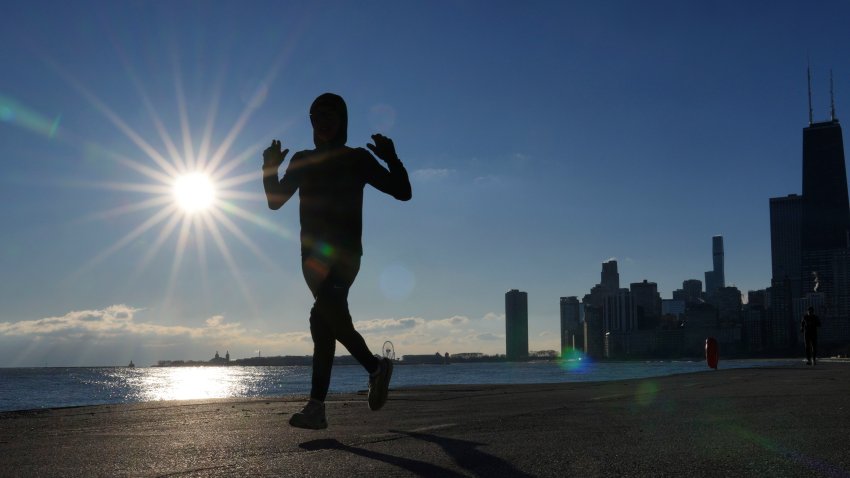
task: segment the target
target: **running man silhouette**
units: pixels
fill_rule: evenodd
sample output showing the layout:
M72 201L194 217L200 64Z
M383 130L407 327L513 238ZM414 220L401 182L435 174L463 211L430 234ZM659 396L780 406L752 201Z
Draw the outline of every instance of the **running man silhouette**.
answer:
M821 326L821 322L818 316L814 314L814 308L810 306L807 310L807 314L801 319L801 331L804 335L804 339L806 355L807 365L817 365L817 328Z
M269 207L274 210L280 209L298 190L300 207L302 272L315 301L310 313L310 328L314 346L310 400L302 410L291 417L290 425L301 428L322 429L327 427L324 402L328 393L335 350L336 341L341 342L369 374L368 404L371 410L379 410L386 402L393 366L391 360L373 355L362 337L354 328L347 301L349 290L359 271L362 253L362 210L364 186L368 184L404 202L413 197L408 174L398 157L392 140L380 134L371 135L374 143L366 145L375 155L386 163L386 169L365 149L346 147L348 119L346 104L340 96L326 92L317 98L309 108L315 149L301 151L293 155L281 179L278 170L289 150L282 150L281 142L275 139L263 154L263 181Z

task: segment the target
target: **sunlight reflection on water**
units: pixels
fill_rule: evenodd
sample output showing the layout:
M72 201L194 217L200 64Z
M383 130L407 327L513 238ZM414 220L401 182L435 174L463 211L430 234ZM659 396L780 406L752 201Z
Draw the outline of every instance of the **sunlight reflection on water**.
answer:
M139 377L139 388L143 401L166 400L181 400L225 397L243 395L250 384L245 382L252 377L235 377L237 371L230 368L216 367L193 367L191 368L174 368L165 370L164 373Z
M277 367L273 368L251 367L166 367L168 368L128 369L113 369L107 378L101 381L100 385L112 389L126 401L184 400L256 396L273 389L284 388L284 384L300 389L304 386L307 378L305 367Z
M311 366L254 367L224 366L220 367L82 368L28 368L0 369L0 411L86 405L202 399L270 397L305 395L310 391ZM393 375L392 387L450 384L542 383L598 381L665 376L674 373L700 372L711 373L704 361L604 362L582 360L578 362L477 363L442 365L398 365ZM330 393L355 392L367 389L367 374L359 365L334 366ZM785 366L799 361L780 360L730 360L721 362L722 368ZM651 390L647 390L646 399L652 399Z

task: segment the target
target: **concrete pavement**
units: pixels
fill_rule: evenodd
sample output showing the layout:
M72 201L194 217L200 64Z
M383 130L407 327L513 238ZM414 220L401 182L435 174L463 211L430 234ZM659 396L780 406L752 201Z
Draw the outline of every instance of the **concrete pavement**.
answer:
M614 382L525 385L447 386L392 390L388 404L379 412L369 412L364 394L333 395L326 404L330 428L320 431L295 430L287 425L288 416L303 405L304 397L151 403L0 413L0 476L366 476L467 476L490 477L563 476L807 476L850 477L850 363L822 362L816 367L804 366L709 371L702 373Z

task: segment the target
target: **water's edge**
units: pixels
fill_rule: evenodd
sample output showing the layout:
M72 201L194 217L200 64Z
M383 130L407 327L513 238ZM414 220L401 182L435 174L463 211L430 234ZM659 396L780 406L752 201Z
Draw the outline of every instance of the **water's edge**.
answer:
M41 368L0 369L0 412L19 412L87 406L166 401L272 397L305 395L310 391L311 368L307 366L256 367L229 366L223 367L130 368L124 367ZM703 361L648 362L607 362L568 361L564 362L482 363L439 365L408 365L394 369L392 388L406 388L436 385L495 385L614 381L710 371ZM334 368L330 393L359 393L367 388L367 375L359 366L340 365ZM799 359L721 360L720 368L786 367L800 363Z

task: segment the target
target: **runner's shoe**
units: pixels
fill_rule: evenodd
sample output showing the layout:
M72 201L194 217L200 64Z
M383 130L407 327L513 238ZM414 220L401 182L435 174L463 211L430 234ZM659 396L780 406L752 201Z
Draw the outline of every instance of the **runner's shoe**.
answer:
M316 430L324 429L328 426L325 414L325 407L324 403L314 399L310 399L303 409L299 412L293 414L288 423L293 427Z
M380 359L378 369L374 374L370 374L369 381L368 403L369 407L372 411L376 411L383 407L387 400L389 383L392 375L393 366L392 361L385 357Z

